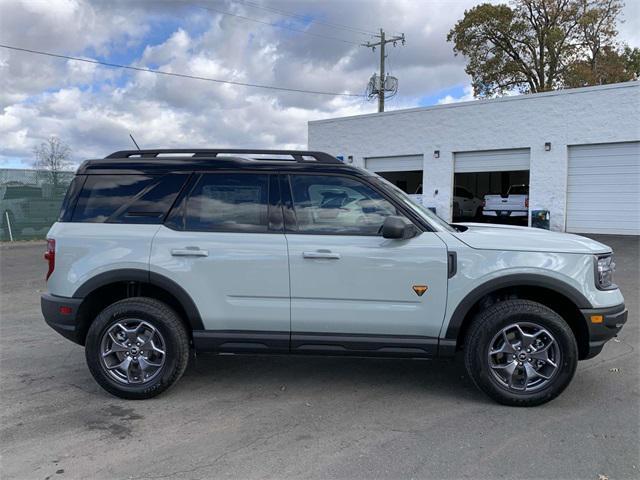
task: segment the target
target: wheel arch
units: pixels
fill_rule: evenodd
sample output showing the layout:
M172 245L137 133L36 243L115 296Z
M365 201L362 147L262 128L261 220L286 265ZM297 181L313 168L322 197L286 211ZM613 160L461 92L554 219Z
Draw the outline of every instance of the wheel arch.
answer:
M156 299L165 303L175 310L184 323L190 333L194 330L200 330L204 329L203 323L198 308L189 294L177 283L163 275L145 270L137 269L119 269L102 273L88 280L77 289L71 297L82 299L77 316L79 341L84 344L89 327L99 312L115 301L136 296L143 296Z
M444 338L440 341L444 348L444 354L452 354L463 347L466 334L477 312L493 303L507 299L517 298L535 301L547 306L563 317L572 329L578 345L580 359L586 358L589 350L589 333L586 321L580 310L593 308L592 304L583 294L573 287L557 279L535 274L514 274L494 279L474 289L459 303L451 317Z

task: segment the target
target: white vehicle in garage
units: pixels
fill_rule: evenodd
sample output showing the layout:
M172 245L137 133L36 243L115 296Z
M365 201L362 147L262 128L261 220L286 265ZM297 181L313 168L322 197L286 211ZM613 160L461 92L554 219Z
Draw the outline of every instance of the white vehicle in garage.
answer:
M466 188L461 186L454 186L454 195L453 200L458 206L457 213L462 217L480 217L482 214L483 201ZM454 216L457 210L454 207Z
M529 185L512 185L509 189L506 195L485 195L484 199L483 216L510 217L527 217L529 205Z

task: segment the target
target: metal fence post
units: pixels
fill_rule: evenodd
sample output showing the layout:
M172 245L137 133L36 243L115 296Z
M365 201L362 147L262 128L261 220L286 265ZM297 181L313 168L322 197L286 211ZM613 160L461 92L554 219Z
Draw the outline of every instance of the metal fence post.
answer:
M14 241L13 237L12 228L8 211L5 211L5 221L6 219L9 235L11 243L12 242Z

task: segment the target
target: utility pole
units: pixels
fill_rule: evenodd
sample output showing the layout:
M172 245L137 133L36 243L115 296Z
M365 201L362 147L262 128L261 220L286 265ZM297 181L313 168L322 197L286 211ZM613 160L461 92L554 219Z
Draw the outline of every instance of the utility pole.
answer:
M400 35L397 35L387 39L384 31L381 27L380 34L374 35L380 40L374 43L368 42L362 45L375 51L376 46L380 46L380 77L378 91L378 112L384 112L385 88L385 45L392 42L395 47L398 41L405 45L405 38L404 33Z

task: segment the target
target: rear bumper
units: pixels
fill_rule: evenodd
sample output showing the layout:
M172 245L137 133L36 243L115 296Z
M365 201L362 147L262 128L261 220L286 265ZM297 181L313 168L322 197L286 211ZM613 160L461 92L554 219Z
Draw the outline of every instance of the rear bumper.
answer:
M529 214L527 210L512 210L508 211L492 210L483 210L482 214L485 216L511 217L525 217Z
M627 321L628 311L623 303L613 307L594 309L585 309L581 310L587 324L589 332L589 348L588 355L584 358L591 358L599 354L602 350L605 343L617 335Z
M49 294L43 294L41 297L41 309L46 323L57 332L66 338L78 344L83 344L83 339L79 338L79 331L77 319L78 309L83 299L61 297ZM63 312L70 312L62 314L61 307L68 307L68 309L62 309Z

